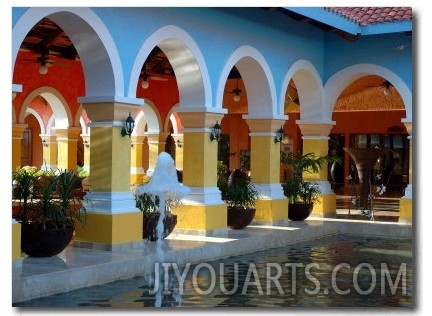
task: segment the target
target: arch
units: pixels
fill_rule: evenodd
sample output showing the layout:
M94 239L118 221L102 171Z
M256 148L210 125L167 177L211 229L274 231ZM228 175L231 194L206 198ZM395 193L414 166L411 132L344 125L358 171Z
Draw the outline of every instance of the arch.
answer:
M48 17L63 29L71 40L80 56L85 78L86 96L91 97L105 98L108 96L122 96L124 93L124 86L123 73L120 58L114 42L108 30L104 24L96 14L91 9L82 7L59 8L41 7L34 7L27 10L17 22L14 26L12 32L12 67L14 67L19 48L26 35L33 26L44 17Z
M52 115L49 119L47 123L46 133L47 135L51 135L52 127L55 126L55 115Z
M296 86L301 106L300 107L300 119L303 121L320 122L327 121L325 116L323 116L323 98L324 92L322 81L316 69L313 64L306 60L301 59L292 64L284 78L281 88L279 102L279 109L281 109L283 114L286 91L291 78L292 78Z
M180 119L176 113L174 113L178 110L179 104L177 104L173 106L168 113L167 118L166 122L165 120L164 129L165 131L169 131L168 130L169 123L170 121L173 127L173 133L178 135L180 127L178 123L177 123Z
M405 122L412 122L412 93L404 81L398 76L390 70L381 66L373 64L357 64L345 68L342 70L336 73L328 79L325 85L325 101L324 105L326 114L331 116L332 111L341 92L351 83L358 78L368 75L377 75L389 81L399 93L404 103L406 112L406 117Z
M89 135L90 133L90 127L87 127L83 117L81 116L79 116L79 125L81 128L81 134L84 135ZM87 131L88 129L88 133Z
M83 117L83 113L87 114L86 113L86 111L82 105L83 104L81 104L76 113L76 116L74 122L74 126L80 126L81 128L81 133L85 135L89 135L90 131L90 126L87 125L87 123L92 122L88 120L87 116L86 115L87 120Z
M46 134L46 132L43 120L42 119L38 112L30 108L29 107L26 111L26 116L30 114L34 116L38 122L40 127L41 134L44 135Z
M141 110L135 119L135 127L131 135L138 136L142 136L146 133L159 133L162 125L162 121L159 113L156 107L153 102L148 99L144 99L144 105L142 105ZM144 130L147 124L147 131Z
M248 97L248 109L249 115L256 117L274 118L284 114L282 108L282 112L277 108L276 97L276 91L272 74L269 66L262 54L256 48L246 45L240 47L234 51L228 59L222 71L219 81L215 103L217 108L222 108L222 104L225 85L229 74L233 66L236 66L242 77Z
M36 89L29 93L25 99L19 115L18 122L20 123L24 123L25 115L29 108L31 102L35 97L39 95L43 97L50 105L53 112L53 116L50 120L54 119L54 126L58 128L66 128L72 125L72 116L68 105L66 101L59 91L53 88L48 86L44 86ZM45 133L49 133L51 130L50 126L46 126Z
M167 25L157 30L145 40L138 53L132 67L127 96L132 98L136 96L136 87L143 64L153 48L157 46L162 50L167 57L175 72L179 93L179 98L181 101L180 108L184 108L193 110L198 109L212 108L212 94L211 90L210 79L204 57L195 42L189 34L177 26L171 25Z

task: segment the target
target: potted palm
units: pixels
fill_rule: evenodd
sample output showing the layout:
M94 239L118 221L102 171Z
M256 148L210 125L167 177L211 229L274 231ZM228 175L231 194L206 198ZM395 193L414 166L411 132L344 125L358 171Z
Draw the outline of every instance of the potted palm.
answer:
M136 206L143 214L143 232L142 237L151 241L155 241L158 240L157 229L157 224L159 220L160 216L159 205L160 207L160 199L158 195L144 193L139 190L139 186L134 185L131 191L134 195ZM164 231L162 235L163 239L170 235L174 229L177 223L177 216L170 211L175 207L179 205L180 201L167 200L165 207L165 216L163 220Z
M227 203L227 227L234 229L243 229L251 223L256 213L255 205L260 195L259 190L252 184L249 176L239 169L235 169L228 177L224 177L221 173L218 178L218 186L221 192L222 199Z
M36 257L47 257L56 255L65 249L72 239L76 222L85 223L86 211L81 200L74 195L74 191L79 187L80 181L76 172L72 170L42 171L38 170L34 167L24 167L13 170L13 187L14 197L17 201L16 208L16 212L12 215L17 221L21 223L21 250L29 256Z
M324 163L332 163L341 161L339 157L330 155L318 157L312 153L301 154L300 151L298 154L281 152L281 163L287 168L292 169L292 177L287 178L281 183L284 194L288 199L288 219L296 221L302 221L309 217L315 203L319 202L319 199L322 195L317 183L303 180L303 172L319 173Z

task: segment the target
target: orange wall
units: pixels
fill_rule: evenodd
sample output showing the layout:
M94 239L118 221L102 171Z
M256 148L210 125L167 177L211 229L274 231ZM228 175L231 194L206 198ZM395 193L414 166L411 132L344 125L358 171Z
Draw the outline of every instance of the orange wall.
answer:
M386 110L384 111L361 111L339 112L334 112L332 118L336 122L336 126L331 130L331 134L354 134L358 133L367 134L386 134L389 127L396 126L403 128L406 133L406 129L404 125L400 120L405 117L405 110Z
M158 74L149 73L148 75L163 78L168 80L166 81L149 80L149 86L146 90L141 87L141 78L137 85L137 98L146 98L152 101L158 109L163 123L167 120L167 116L169 112L173 106L179 103L179 96L177 83L175 77L166 76ZM181 125L178 127L181 128Z
M30 61L36 60L37 55L21 52L17 55L17 61L15 65L13 77L13 83L18 84L22 84L22 93L18 93L13 102L15 112L18 117L22 104L27 97L29 93L40 87L49 86L60 92L69 106L73 119L75 118L78 109L80 105L77 101L77 97L85 96L84 78L82 68L80 63L72 60L59 59L51 58L59 63L49 67L48 73L44 75L39 74L38 70L39 64Z

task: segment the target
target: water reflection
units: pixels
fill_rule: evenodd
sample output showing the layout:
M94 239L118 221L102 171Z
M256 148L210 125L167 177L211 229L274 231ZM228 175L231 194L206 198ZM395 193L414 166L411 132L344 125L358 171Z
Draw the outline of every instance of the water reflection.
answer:
M169 266L169 281L162 280L162 284L168 284L158 299L150 292L154 289L149 282L141 277L111 283L21 303L15 306L54 306L63 307L66 301L76 307L153 307L157 305L163 307L351 307L413 307L412 292L412 241L390 240L368 237L334 236L305 243L267 250L251 254L183 267ZM185 278L179 282L180 277L184 272Z

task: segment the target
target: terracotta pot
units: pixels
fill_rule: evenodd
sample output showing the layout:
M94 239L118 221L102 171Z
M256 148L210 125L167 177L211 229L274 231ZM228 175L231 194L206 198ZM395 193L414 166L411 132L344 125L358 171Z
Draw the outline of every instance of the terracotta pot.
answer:
M159 220L160 214L158 213L151 214L143 214L143 239L147 239L151 241L156 241L158 238L156 228ZM163 239L170 235L170 234L174 229L177 223L177 215L171 214L166 214L163 222L164 226Z
M34 227L30 225L23 224L21 228L21 250L30 257L49 257L57 255L66 248L72 239L74 231L74 227L67 227L58 229L48 226L48 228L44 230L39 227Z
M254 218L256 212L255 208L248 209L232 207L228 207L227 210L228 211L227 216L227 225L229 228L236 229L242 229L249 225L252 221Z
M289 203L288 208L288 218L293 221L302 221L308 218L312 211L313 207L313 203Z

